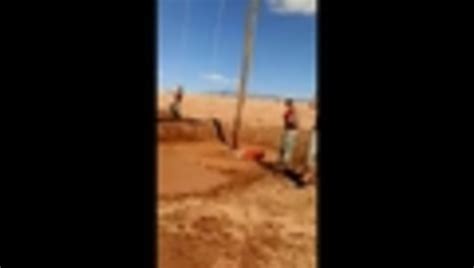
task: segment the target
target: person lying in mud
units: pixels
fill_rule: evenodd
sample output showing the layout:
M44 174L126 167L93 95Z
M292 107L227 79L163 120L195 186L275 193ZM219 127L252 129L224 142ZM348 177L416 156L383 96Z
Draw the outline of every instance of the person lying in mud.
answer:
M281 141L280 150L279 165L285 168L289 168L291 164L293 158L293 154L295 147L297 139L298 130L298 120L295 107L294 107L292 99L285 99L285 111L283 115L283 120L284 126L283 133Z
M178 85L177 89L173 97L173 100L171 104L170 105L170 113L173 119L180 119L182 118L181 109L181 105L183 97L183 90L182 86Z

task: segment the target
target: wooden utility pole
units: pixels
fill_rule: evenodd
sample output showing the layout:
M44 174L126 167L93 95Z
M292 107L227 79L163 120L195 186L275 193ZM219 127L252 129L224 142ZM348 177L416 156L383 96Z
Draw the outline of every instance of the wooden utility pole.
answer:
M247 12L245 33L244 42L244 53L238 90L237 95L237 104L233 127L232 136L232 148L236 150L239 146L239 133L241 125L241 116L243 107L245 102L246 92L246 87L248 79L253 49L253 42L254 30L256 23L260 2L262 0L250 0L249 6Z

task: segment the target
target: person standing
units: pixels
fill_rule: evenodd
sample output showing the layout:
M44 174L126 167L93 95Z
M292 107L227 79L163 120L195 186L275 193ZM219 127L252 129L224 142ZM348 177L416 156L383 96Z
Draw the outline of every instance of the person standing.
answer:
M298 120L295 107L292 99L285 99L285 111L283 115L283 121L284 125L283 128L283 132L280 149L280 156L279 163L283 165L287 169L291 164L293 159L293 155L296 143L298 131Z
M318 136L319 122L318 124L319 115L317 114L317 118L315 123L312 128L309 143L308 153L307 157L307 161L306 165L307 165L306 171L302 178L303 182L305 183L309 183L315 180L316 178L316 170L317 154L318 150L317 148L318 140ZM312 108L316 110L316 106L312 106ZM317 105L317 102L315 102L314 105Z
M170 106L170 112L173 118L176 119L181 119L182 117L181 109L181 105L183 97L183 89L181 85L178 85L176 92L174 93L173 100Z

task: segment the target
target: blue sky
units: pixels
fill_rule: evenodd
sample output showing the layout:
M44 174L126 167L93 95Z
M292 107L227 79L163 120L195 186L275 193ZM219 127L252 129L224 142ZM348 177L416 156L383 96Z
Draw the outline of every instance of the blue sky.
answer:
M217 90L235 90L240 72L243 51L244 23L248 0L158 0L158 69L159 83L162 88L171 88L178 84L182 84L186 91L193 92ZM271 94L289 97L312 97L317 89L316 76L317 61L316 49L317 39L316 0L262 0L254 40L254 55L251 65L249 82L247 88L249 93L264 94Z

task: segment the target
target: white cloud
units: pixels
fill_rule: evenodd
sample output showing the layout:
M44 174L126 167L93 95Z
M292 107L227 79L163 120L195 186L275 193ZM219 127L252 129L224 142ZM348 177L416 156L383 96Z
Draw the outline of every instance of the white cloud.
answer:
M277 13L282 14L292 14L311 15L315 14L317 10L317 0L267 0L270 6L271 10Z
M207 73L209 74L204 74L203 73L202 78L211 82L223 85L228 85L236 82L236 80L234 79L228 78L218 73Z

